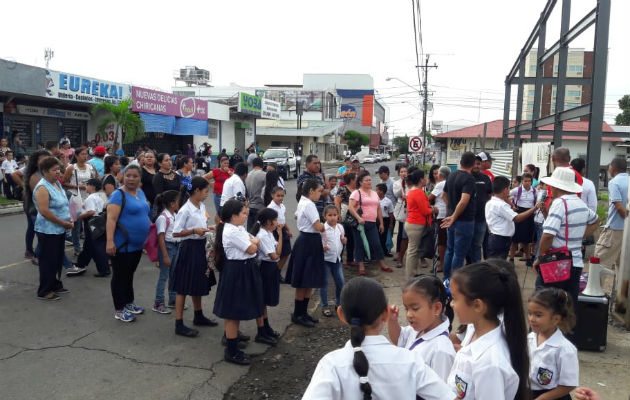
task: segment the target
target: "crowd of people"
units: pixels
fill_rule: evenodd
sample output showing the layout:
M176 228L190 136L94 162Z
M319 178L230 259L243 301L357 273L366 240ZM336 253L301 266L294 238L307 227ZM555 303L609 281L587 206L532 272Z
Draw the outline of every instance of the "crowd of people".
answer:
M349 344L321 359L304 398L410 398L414 393L426 399L471 398L565 399L578 384L577 350L565 336L575 323L575 307L583 264L582 244L600 227L581 159L571 161L568 148L556 148L552 157L555 168L551 176L540 177L537 167L528 164L517 182L492 174L490 154L465 152L456 171L436 164L426 172L416 167L399 166L395 182L387 166L381 166L373 178L356 157L348 157L336 173L326 177L316 154L305 157L305 171L297 178L296 210L287 216L286 187L273 164L265 165L252 147L246 161L239 155L218 154L216 168L195 159L211 155L210 145L175 156L142 148L133 159L110 153L102 146L72 148L67 137L31 154L26 165L8 172L14 185L23 187L24 208L28 224L25 256L39 265L40 281L37 297L52 302L68 291L60 279L64 267L68 276L82 275L93 259L99 277L110 277L115 319L131 323L145 310L134 301L134 275L144 251L159 268L152 311L165 315L175 310L175 334L195 338L200 331L183 323L186 296L192 297L195 327L219 325L204 313L201 300L216 285L213 313L224 321L225 360L243 366L252 362L243 350L250 338L240 331L240 321L256 320L256 342L275 346L280 335L270 326L268 308L279 305L280 283L290 284L295 290L292 323L313 328L319 319L308 312L313 289L319 289L324 317L336 316L352 327ZM609 216L594 251L606 265L618 265L628 183L626 160L616 159L610 163ZM381 286L366 276L366 263L375 262L383 273L392 273L386 257L391 257L409 280L401 293L409 326L398 326L399 309L389 306ZM516 256L537 270L536 291L529 299L527 315L532 332L527 335L520 289L513 265ZM572 263L565 279L549 281L544 273L546 253L565 249ZM343 266L356 268L359 277L344 283ZM334 283L334 308L327 305L330 276ZM72 264L64 252L67 241L78 259ZM204 203L212 192L215 216ZM291 232L286 218L295 218L298 232ZM450 333L454 313L461 328ZM379 334L387 325L389 340Z

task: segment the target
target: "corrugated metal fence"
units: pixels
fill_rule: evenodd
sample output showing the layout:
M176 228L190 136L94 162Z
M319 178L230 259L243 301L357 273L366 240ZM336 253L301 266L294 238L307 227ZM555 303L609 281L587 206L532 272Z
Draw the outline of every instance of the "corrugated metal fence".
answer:
M518 149L512 150L504 150L491 152L492 162L491 172L498 176L503 176L511 179L513 175L514 168L518 169L518 165L514 165L515 153Z

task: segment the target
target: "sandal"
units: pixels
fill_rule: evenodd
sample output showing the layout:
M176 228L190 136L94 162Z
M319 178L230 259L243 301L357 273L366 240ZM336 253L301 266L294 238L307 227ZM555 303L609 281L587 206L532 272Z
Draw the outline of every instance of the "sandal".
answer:
M331 310L329 309L331 308L325 307L327 308L323 308L322 311L323 316L330 318L333 315Z
M381 267L381 269L380 267L381 271L386 272L390 272L390 273L394 271L389 267L384 267L386 268Z
M396 264L396 268L402 268L403 266L404 265L400 262L397 262Z
M364 276L366 275L366 271L363 269L364 270L359 270L359 275Z

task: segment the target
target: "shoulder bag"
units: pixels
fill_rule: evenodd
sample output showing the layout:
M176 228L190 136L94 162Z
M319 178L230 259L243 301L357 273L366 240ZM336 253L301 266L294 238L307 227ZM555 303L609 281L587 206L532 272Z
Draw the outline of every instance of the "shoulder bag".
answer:
M70 215L73 221L77 221L79 216L82 212L83 204L81 194L79 187L77 165L73 163L73 172L75 179L76 189L76 193L69 191L71 193L69 199L69 207Z
M407 218L408 215L407 210L407 205L406 200L401 197L397 202L394 209L394 217L397 221L401 222L405 222ZM405 188L401 186L402 194L405 195Z
M543 280L546 284L566 281L570 279L571 269L573 265L573 261L571 252L568 247L568 223L568 210L566 200L561 198L563 202L565 210L565 235L566 245L559 248L549 250L544 254L540 256L540 260L539 271Z
M94 216L89 219L88 224L90 228L90 232L94 240L106 240L107 207L105 207L102 212ZM128 245L129 241L129 235L127 229L121 224L117 220L116 224L116 228L121 230L125 238L125 242L120 246L117 249L121 248ZM116 189L121 191L122 200L121 201L121 208L119 218L123 211L125 206L126 200L126 195L122 189Z
M348 211L346 214L346 217L344 222L348 224L351 228L355 229L360 225L357 219L353 216L351 212ZM362 198L361 191L357 188L359 195L359 207L357 211L357 215L361 216L363 215L362 206Z

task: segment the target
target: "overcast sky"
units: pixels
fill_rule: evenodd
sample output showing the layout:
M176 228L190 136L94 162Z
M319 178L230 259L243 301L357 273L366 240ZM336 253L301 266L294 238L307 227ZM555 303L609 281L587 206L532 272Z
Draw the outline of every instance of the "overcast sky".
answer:
M395 80L386 81L386 77L396 77L412 85L417 85L411 1L395 0L322 0L310 2L296 0L187 2L183 1L113 1L104 2L68 1L15 1L2 3L2 23L5 39L0 47L0 57L44 67L44 47L50 47L56 52L49 68L112 81L125 82L171 91L173 71L189 64L211 71L213 85L220 86L233 82L243 85L261 86L265 84L302 84L302 73L367 73L373 76L377 90L390 109L390 126L398 132L416 132L422 123L417 93ZM547 0L423 0L421 4L423 49L439 67L428 72L434 110L428 119L440 120L447 124L502 119L504 80ZM625 93L630 93L630 1L612 0L605 121L612 123L617 112L617 100ZM574 0L572 24L596 6L596 0ZM547 44L555 43L559 34L560 0L548 28ZM574 45L592 51L592 28L586 38Z

